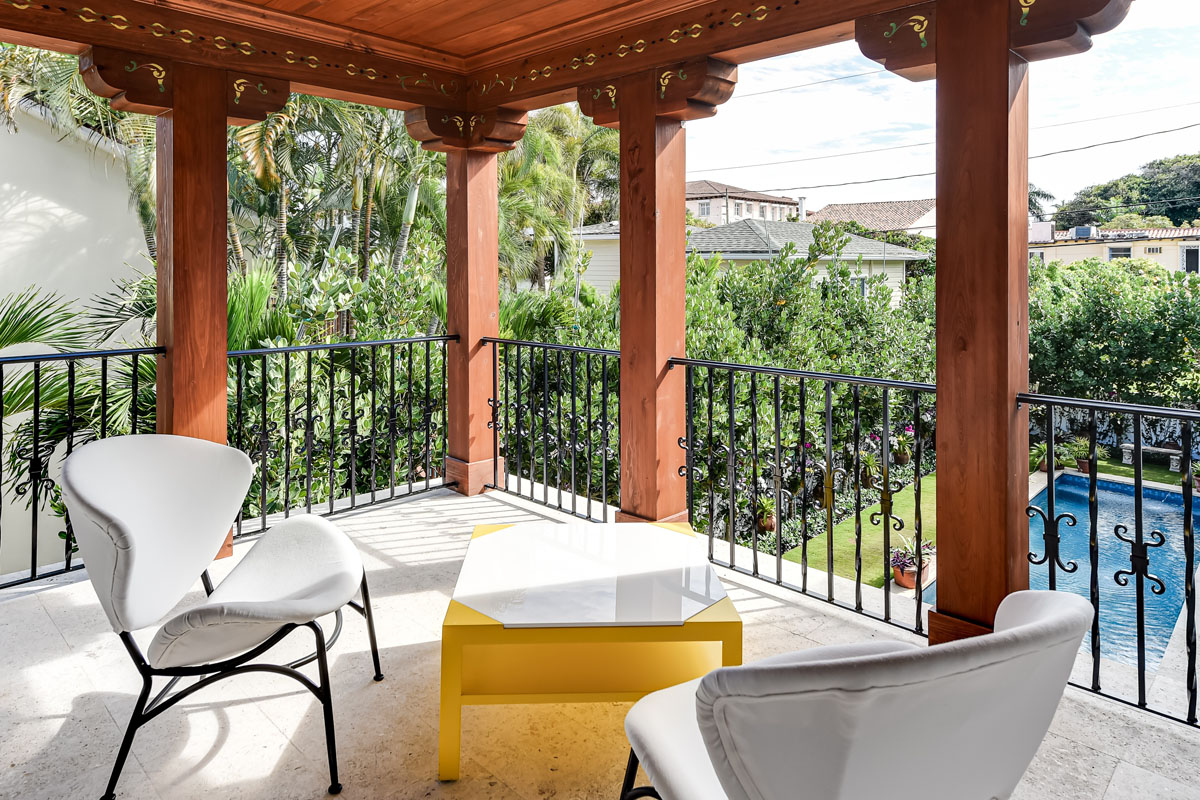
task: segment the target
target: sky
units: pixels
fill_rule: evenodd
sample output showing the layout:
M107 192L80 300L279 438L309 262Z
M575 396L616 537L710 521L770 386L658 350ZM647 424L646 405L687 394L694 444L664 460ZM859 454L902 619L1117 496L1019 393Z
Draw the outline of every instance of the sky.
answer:
M916 83L880 70L879 65L863 57L853 41L740 66L736 92L713 118L686 123L688 180L710 179L753 190L807 197L807 208L814 211L829 203L934 198L933 176L834 188L806 188L826 184L932 172L934 168L935 81ZM1116 30L1096 37L1089 53L1030 64L1031 156L1200 123L1200 0L1135 0L1126 21ZM1191 129L1069 154L1035 158L1030 163L1030 180L1064 202L1082 188L1126 175L1158 157L1200 152L1200 126ZM771 91L820 81L830 82L783 91ZM883 148L903 148L867 154L844 155Z

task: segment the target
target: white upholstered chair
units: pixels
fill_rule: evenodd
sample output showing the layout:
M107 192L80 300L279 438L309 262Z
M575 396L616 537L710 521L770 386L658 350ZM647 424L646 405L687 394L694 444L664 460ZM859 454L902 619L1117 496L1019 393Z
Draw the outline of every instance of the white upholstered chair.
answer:
M922 800L1003 800L1010 797L1042 742L1063 693L1081 640L1094 615L1089 602L1071 593L1025 591L1008 596L998 608L994 633L929 648L889 640L819 648L769 658L746 666L718 669L702 678L645 696L627 714L626 729L632 750L621 799L660 797L664 800ZM639 760L654 786L633 788Z
M350 605L366 619L377 681L382 680L367 584L360 556L351 540L328 520L308 514L289 518L266 532L215 589L206 571L225 541L252 478L253 466L245 454L235 449L198 439L161 435L136 435L97 440L76 450L63 464L62 488L73 531L101 605L141 674L143 685L113 768L104 798L111 799L137 730L191 693L218 680L240 673L266 671L293 677L313 693L323 706L330 774L330 794L339 792L327 650L341 631L343 606ZM310 629L316 639L315 653L284 665L254 661L299 626ZM131 633L159 623L184 598L199 577L207 599L163 621L144 655ZM335 613L337 626L327 640L317 618ZM318 662L319 684L297 670L314 660ZM199 681L172 693L180 678L195 677ZM168 679L151 700L153 679ZM361 590L362 604L352 600Z

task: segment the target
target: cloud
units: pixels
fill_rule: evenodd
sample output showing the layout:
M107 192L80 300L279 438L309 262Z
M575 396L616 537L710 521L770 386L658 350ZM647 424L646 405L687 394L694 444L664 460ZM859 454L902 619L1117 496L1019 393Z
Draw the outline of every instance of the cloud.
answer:
M928 177L837 188L803 189L793 188L930 172L935 168L935 83L914 83L885 72L825 83L819 81L878 70L878 65L862 57L853 41L740 66L738 91L714 118L688 123L688 178L711 178L747 188L807 196L809 208L818 208L828 203L933 197L935 180ZM1200 4L1193 0L1138 0L1120 29L1097 37L1089 53L1031 64L1031 154L1043 153L1200 122L1200 88L1194 89L1198 63L1196 42L1200 36ZM1200 149L1200 128L1030 162L1031 180L1064 200L1083 187L1125 175L1151 160ZM758 95L753 93L803 84L816 85ZM882 148L904 148L849 156L840 155ZM769 164L780 160L821 158L792 164ZM1194 104L1152 112L1147 109Z

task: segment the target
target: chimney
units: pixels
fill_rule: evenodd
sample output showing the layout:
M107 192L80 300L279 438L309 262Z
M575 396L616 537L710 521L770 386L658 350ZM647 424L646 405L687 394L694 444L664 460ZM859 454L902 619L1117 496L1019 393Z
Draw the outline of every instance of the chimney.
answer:
M800 221L804 221L806 218L806 202L807 198L803 196L797 198L799 205L797 213L797 216Z

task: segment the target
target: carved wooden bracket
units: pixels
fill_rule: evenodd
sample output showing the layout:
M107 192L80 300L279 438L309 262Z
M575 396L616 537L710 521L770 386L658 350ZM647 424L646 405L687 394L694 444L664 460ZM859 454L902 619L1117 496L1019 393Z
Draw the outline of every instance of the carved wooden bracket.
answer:
M173 107L173 82L175 63L167 59L155 59L105 47L92 47L81 55L79 68L85 84L94 94L110 99L113 108L122 111L155 115L163 113ZM231 125L241 125L264 119L267 114L280 110L288 100L290 89L287 81L230 71L226 71L227 93L227 114Z
M737 66L712 58L704 58L665 66L619 80L579 86L577 97L581 111L598 125L616 128L622 82L629 80L654 80L657 85L655 115L684 121L715 116L717 106L725 102L732 96L737 81Z
M1027 61L1043 60L1084 52L1091 48L1093 36L1110 31L1124 20L1133 0L1010 0L1010 41L1012 50ZM931 1L889 12L867 16L856 21L856 40L863 54L893 72L915 81L929 80L936 76L937 28L937 1Z
M481 152L500 152L511 150L523 135L528 117L527 112L504 107L476 112L460 111L422 106L405 112L405 121L409 134L427 150L446 152L454 150L469 150Z

